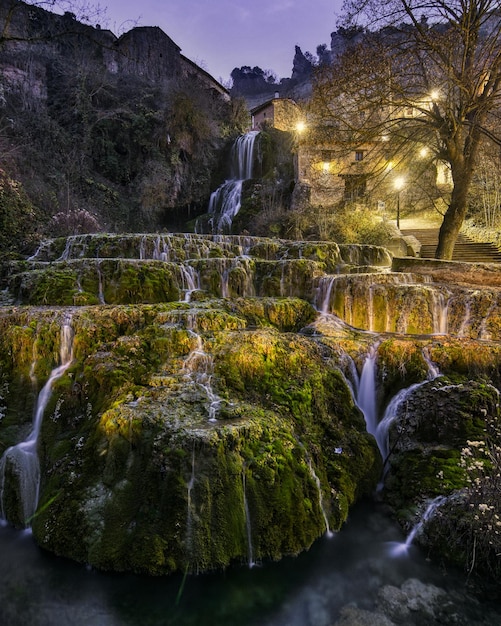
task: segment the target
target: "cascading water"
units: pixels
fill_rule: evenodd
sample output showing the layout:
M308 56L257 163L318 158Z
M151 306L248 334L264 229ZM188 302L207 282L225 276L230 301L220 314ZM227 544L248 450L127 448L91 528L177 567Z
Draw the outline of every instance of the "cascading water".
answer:
M213 390L211 381L213 366L213 360L211 356L204 351L202 337L191 329L191 332L196 339L196 346L189 354L184 362L183 369L187 378L191 380L202 389L204 390L208 400L208 415L211 422L216 421L216 416L220 408L222 400Z
M435 514L437 510L448 498L444 496L436 496L428 505L421 518L413 527L406 538L405 542L394 544L392 544L391 553L394 556L407 553L414 540L420 533L426 524Z
M71 317L64 320L61 330L60 349L60 365L52 371L47 381L39 393L35 409L32 429L27 438L23 441L7 449L0 460L0 512L2 519L7 519L7 513L4 500L6 485L6 476L15 477L18 483L18 494L24 522L27 526L35 513L38 503L40 475L40 470L37 449L37 443L42 424L45 409L50 399L54 383L64 374L71 364L73 357L72 353L73 333L71 326Z
M372 346L368 352L363 366L358 385L355 391L355 401L365 417L367 432L374 436L382 457L386 473L387 467L387 460L390 452L389 447L389 430L391 425L397 417L400 407L415 390L430 380L434 379L440 375L438 368L431 360L426 350L423 350L423 355L428 367L428 375L425 381L413 384L406 388L400 390L389 402L381 420L378 417L376 397L376 376L377 346Z
M399 408L415 390L423 385L427 380L419 383L415 383L406 388L400 390L391 400L388 405L380 422L378 423L375 435L376 441L383 460L385 471L387 470L387 461L390 453L389 442L389 430L392 423L394 422L398 415Z
M101 261L99 259L97 262L98 288L98 299L100 304L106 304L104 296L103 278L100 265Z
M325 533L327 537L332 537L333 535L332 531L331 531L327 515L324 504L320 480L315 472L311 461L309 461L308 466L312 477L317 487L318 491L318 498L319 506L321 510L323 517L325 525L326 533Z
M232 147L231 154L231 178L224 183L216 190L211 195L209 203L208 212L211 217L210 222L214 233L229 232L234 218L240 210L243 181L252 178L252 171L255 139L259 133L258 131L251 131L238 137Z
M248 564L250 568L254 567L256 563L255 564L253 553L252 533L251 524L250 514L247 500L246 491L246 469L244 466L242 473L242 479L243 501L244 512L245 518L248 549Z
M356 402L364 416L366 424L367 432L375 437L377 432L378 420L376 398L376 370L377 346L372 346L368 353L363 366L356 394Z
M182 281L182 290L184 293L184 302L190 302L191 298L191 294L198 289L200 289L200 281L199 276L195 269L188 265L184 264L180 264L181 277Z

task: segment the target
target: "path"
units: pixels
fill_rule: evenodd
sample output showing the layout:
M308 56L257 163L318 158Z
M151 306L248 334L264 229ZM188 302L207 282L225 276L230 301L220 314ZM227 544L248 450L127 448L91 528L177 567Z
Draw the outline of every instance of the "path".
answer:
M452 261L491 263L501 263L501 251L496 248L492 243L475 242L464 234L460 233L454 249ZM421 244L421 258L435 258L435 253L438 242L439 226L425 220L413 219L401 220L400 228L401 232L404 236L414 236Z

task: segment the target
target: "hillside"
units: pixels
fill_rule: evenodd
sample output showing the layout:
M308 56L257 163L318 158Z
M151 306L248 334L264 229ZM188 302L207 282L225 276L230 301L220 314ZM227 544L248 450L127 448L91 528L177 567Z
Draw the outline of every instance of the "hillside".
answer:
M4 247L30 251L34 241L44 235L71 234L77 221L79 230L152 230L175 227L205 210L210 192L223 176L218 170L220 153L230 139L239 132L238 113L234 112L228 92L207 73L182 55L179 46L157 27L134 28L118 38L110 31L82 24L70 12L60 16L15 0L0 0L0 30L3 34L0 55L0 242Z

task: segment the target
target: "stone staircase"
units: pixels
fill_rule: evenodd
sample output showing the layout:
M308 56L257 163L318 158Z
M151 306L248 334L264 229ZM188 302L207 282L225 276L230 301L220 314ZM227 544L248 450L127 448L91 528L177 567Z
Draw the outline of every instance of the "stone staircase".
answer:
M453 261L485 263L501 263L501 251L496 248L492 243L486 243L476 242L461 233L460 234L454 248ZM410 228L401 230L403 236L414 236L421 244L421 258L435 258L435 253L438 242L439 228Z

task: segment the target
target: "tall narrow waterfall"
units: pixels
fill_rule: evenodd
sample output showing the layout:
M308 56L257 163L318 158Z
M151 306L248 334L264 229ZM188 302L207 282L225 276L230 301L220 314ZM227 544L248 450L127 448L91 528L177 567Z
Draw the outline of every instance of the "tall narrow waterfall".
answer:
M230 232L233 219L239 211L241 206L241 197L243 181L252 178L253 172L253 166L254 146L258 131L251 131L238 137L232 146L231 155L231 169L230 178L211 194L208 211L211 218L210 222L214 233Z
M428 375L426 379L399 390L390 400L382 417L378 414L376 393L377 353L377 344L368 351L363 365L358 385L356 386L354 398L357 405L365 416L367 432L374 436L384 464L383 478L388 468L387 463L390 452L389 435L390 427L397 418L400 408L412 393L427 382L440 376L440 372L436 365L432 362L427 351L423 349L423 357L428 367Z
M22 516L23 524L28 525L36 510L38 504L40 473L37 445L45 410L50 399L53 385L65 372L71 364L73 357L72 353L73 333L69 318L63 322L61 329L60 350L60 365L53 370L38 396L31 432L25 440L7 449L0 460L0 515L2 519L8 519L8 513L5 509L6 491L15 492L19 503L18 508ZM15 481L18 485L7 486L7 482Z

